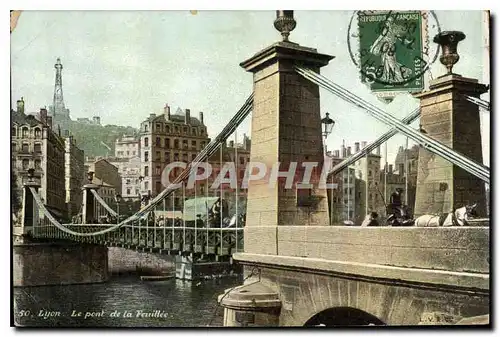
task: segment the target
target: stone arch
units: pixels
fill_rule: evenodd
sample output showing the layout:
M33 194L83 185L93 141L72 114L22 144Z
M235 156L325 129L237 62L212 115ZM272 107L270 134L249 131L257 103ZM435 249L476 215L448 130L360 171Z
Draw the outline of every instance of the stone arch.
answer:
M307 320L304 326L308 327L315 326L323 326L327 327L340 326L354 326L377 325L385 325L385 323L375 316L357 308L349 307L335 307L326 309L315 314Z

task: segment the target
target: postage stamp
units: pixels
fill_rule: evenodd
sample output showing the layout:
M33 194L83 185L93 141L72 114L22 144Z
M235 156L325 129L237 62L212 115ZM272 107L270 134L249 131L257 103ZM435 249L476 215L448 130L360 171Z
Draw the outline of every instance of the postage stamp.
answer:
M348 30L348 47L352 62L359 68L361 82L367 84L373 92L418 92L424 88L424 75L438 55L439 47L435 46L430 50L428 38L429 20L433 31L441 32L437 16L431 11L356 11L351 18Z

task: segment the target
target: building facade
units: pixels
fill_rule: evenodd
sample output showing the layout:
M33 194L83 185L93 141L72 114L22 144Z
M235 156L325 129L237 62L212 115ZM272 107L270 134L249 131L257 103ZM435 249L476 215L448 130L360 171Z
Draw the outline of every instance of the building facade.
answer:
M132 136L123 136L115 141L115 158L128 158L139 157L140 153L140 141L136 137Z
M121 194L122 190L122 180L117 167L109 162L107 159L98 159L94 161L92 160L87 160L85 164L86 168L84 171L84 177L89 171L94 172L94 177L114 188L114 194ZM85 176L84 180L87 181L87 179Z
M170 108L167 104L164 109L164 114L160 115L152 114L144 121L140 124L140 142L141 176L143 177L141 183L141 195L148 195L151 197L158 195L165 187L162 182L162 173L167 164L173 162L183 162L188 163L193 160L198 154L211 140L208 138L207 129L203 121L203 113L200 111L199 118L191 117L189 108L185 110L183 115L170 113ZM181 172L181 169L173 171L172 176L175 176Z
M66 194L67 214L69 218L79 213L82 206L83 198L83 191L82 193L84 170L84 154L83 150L79 149L73 136L70 135L66 130L64 139L65 147L65 186Z
M31 168L35 169L35 178L41 185L39 192L43 201L47 208L59 219L65 219L67 215L65 181L65 150L64 139L52 131L52 119L47 115L47 109L41 109L39 115L39 120L33 114L27 115L24 114L24 101L18 101L17 111L11 111L12 121L11 141L12 151L12 167L17 177L17 188L20 196L22 196L22 184L28 180L28 175L27 170Z
M122 184L121 183L122 188L121 195L125 200L140 200L140 184L142 176L141 175L141 162L139 156L134 156L136 157L124 158L117 157L111 158L106 158L109 162L118 168L118 172L121 178Z

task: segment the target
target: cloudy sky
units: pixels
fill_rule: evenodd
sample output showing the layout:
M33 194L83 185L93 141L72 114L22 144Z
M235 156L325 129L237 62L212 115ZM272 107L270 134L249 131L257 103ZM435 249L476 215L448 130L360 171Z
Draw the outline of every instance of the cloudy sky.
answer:
M72 118L100 116L102 123L136 126L151 113L162 113L165 102L174 108L189 108L194 116L203 110L210 135L214 137L243 103L252 90L252 75L244 71L238 64L281 38L273 26L275 11L198 11L195 16L188 11L28 11L22 13L15 31L11 35L12 97L14 106L17 99L23 95L28 113L52 103L55 76L54 63L59 56L63 64L63 88L65 104L70 109ZM418 100L407 94L399 96L390 104L381 103L360 81L359 70L353 63L348 51L347 32L352 11L296 11L297 28L291 33L291 40L305 46L317 48L319 52L334 55L335 59L322 69L322 74L372 103L401 118L418 106ZM460 62L453 68L456 73L486 81L483 77L488 68L484 56L484 30L481 11L436 11L441 30L461 30L468 36L459 45ZM344 139L348 145L358 141L372 141L387 130L387 126L369 117L362 111L322 90L321 95L321 112L329 112L336 123L334 131L328 140L328 149L338 149ZM481 113L482 121L484 163L489 164L489 113ZM405 137L398 136L389 142L389 152L393 153L398 146L404 144ZM437 61L431 68L432 77L444 74L444 67ZM238 130L239 135L250 132L250 124L248 120Z

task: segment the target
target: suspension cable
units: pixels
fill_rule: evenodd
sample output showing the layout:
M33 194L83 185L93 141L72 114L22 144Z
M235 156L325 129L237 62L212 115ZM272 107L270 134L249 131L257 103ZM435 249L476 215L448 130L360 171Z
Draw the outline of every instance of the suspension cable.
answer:
M95 189L90 189L90 190L98 202L113 216L116 217L118 216L118 213L113 210L101 197L97 192Z
M490 111L490 102L487 101L476 97L474 97L467 95L463 95L467 100L477 105L481 108L485 110Z
M369 153L398 133L397 128L393 128L378 138L378 139L364 147L364 148L345 159L341 162L333 167L327 174L336 174L344 170L347 166L351 165L355 162L362 158L366 153ZM420 116L420 109L418 108L411 113L402 120L402 122L409 125Z
M345 100L368 111L374 117L386 124L397 127L396 128L402 133L410 138L429 151L442 157L452 163L458 166L477 177L485 182L489 183L489 168L472 160L426 135L419 132L403 123L391 115L356 96L347 90L341 87L324 77L310 70L300 67L296 67L297 72L314 83L324 88Z

